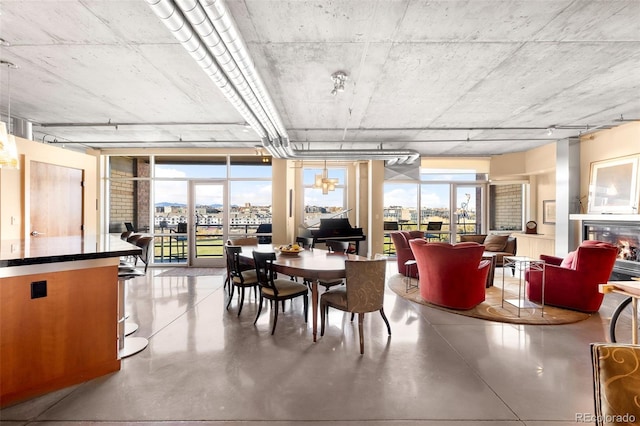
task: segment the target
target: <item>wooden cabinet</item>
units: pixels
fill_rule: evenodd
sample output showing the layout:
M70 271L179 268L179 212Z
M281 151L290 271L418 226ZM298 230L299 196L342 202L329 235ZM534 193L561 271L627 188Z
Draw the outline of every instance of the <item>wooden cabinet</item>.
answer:
M555 255L555 235L539 234L530 234L519 233L513 234L517 239L517 256L526 256L535 259L539 259L540 254Z

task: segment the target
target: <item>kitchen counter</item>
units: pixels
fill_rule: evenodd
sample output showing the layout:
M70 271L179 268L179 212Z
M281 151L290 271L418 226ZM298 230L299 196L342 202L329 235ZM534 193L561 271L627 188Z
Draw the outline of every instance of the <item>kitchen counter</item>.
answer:
M120 299L118 273L120 257L140 253L141 249L112 235L94 237L34 237L24 241L0 241L0 360L0 376L2 380L0 391L0 408L23 400L120 370L120 360L118 350L118 308Z
M72 261L109 258L133 255L140 253L140 248L125 241L114 235L99 235L101 236L69 237L33 237L27 240L8 240L0 241L0 268Z

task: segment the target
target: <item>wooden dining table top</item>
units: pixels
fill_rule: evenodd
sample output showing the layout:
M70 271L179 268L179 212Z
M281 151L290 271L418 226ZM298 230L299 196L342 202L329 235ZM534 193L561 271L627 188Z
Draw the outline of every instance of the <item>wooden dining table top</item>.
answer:
M366 257L350 254L334 253L321 249L306 249L295 255L285 254L279 252L276 246L269 244L261 244L256 246L243 246L242 257L253 262L253 251L266 252L276 252L276 259L274 262L275 269L279 272L289 275L302 277L315 280L322 279L345 278L345 260L366 260Z

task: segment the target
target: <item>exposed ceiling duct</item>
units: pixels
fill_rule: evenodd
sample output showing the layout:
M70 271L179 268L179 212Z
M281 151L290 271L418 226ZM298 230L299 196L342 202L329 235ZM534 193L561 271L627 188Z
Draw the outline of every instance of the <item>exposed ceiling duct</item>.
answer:
M419 159L419 152L412 150L384 150L380 149L354 150L298 150L291 146L287 132L257 71L234 21L222 0L146 0L155 13L228 99L260 137L265 148L276 158L313 159L375 159L388 160L398 163L411 163Z

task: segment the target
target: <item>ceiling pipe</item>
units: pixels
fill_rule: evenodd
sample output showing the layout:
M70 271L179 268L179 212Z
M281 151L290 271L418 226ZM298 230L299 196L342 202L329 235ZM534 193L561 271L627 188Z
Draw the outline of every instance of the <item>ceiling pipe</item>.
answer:
M225 96L251 126L261 138L267 136L266 131L261 123L256 117L219 67L211 54L202 43L194 32L182 14L175 6L171 0L146 0L153 11L201 67L210 78L219 88Z
M227 48L233 57L240 70L264 109L270 120L278 131L280 138L288 138L287 131L259 74L256 69L253 61L232 17L223 1L215 0L201 0L205 11Z
M192 27L198 35L200 40L215 59L218 65L222 69L237 91L267 132L270 139L277 139L283 135L274 126L273 121L260 101L260 96L255 94L253 89L245 77L246 70L241 68L242 62L239 63L237 55L233 56L227 48L227 43L222 40L217 29L214 24L225 27L229 25L227 21L230 19L228 14L224 14L216 21L212 22L208 14L196 0L176 0L176 4ZM219 23L224 20L223 24Z
M291 147L286 129L258 73L235 23L222 0L176 0L178 8L173 0L146 0L152 9L183 46L200 65L252 127L261 139L264 147L273 157L280 158L391 159L411 163L420 157L417 151L409 150L392 151L384 150L317 150L301 151Z

